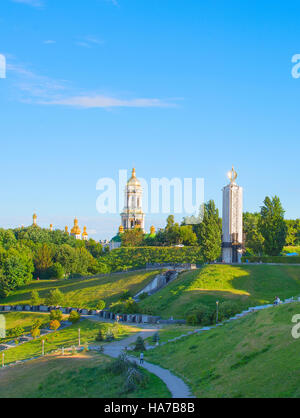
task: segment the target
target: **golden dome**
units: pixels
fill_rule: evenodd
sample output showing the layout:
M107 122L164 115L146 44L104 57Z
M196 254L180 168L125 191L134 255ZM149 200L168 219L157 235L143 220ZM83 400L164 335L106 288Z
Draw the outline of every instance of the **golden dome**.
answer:
M74 235L80 235L81 233L81 231L78 225L78 220L76 217L74 221L74 226L71 231L71 234Z
M69 234L68 227L69 226L65 226L65 233Z
M121 225L119 228L119 234L123 234L124 232L124 227Z
M141 185L140 181L138 180L136 176L136 172L135 168L133 168L132 173L132 175L127 184L129 186L135 186L140 187Z
M85 227L84 225L84 230L82 236L88 236L87 229L86 225Z
M50 231L53 231L53 224L50 224Z
M37 214L33 214L33 226L37 226Z
M150 234L153 235L156 233L156 230L154 226L151 226L150 230Z

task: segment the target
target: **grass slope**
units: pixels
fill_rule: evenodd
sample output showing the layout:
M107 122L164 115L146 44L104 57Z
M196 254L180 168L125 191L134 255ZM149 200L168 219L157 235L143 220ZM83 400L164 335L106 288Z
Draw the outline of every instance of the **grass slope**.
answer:
M50 356L8 369L0 370L0 398L130 398L167 398L171 396L166 386L158 377L145 371L142 372L147 375L148 379L146 387L127 394L123 392L124 378L121 376L116 376L106 371L105 367L111 360L103 355L87 353L86 354L64 357L58 357Z
M94 342L100 328L101 328L104 334L106 330L111 329L114 334L116 339L121 339L141 330L133 326L121 325L117 325L106 323L95 322L88 320L84 320L79 323L71 326L62 330L26 343L5 351L5 364L9 364L21 360L29 359L34 357L41 356L42 348L42 339L45 339L45 353L48 353L57 349L61 349L63 347L67 348L78 344L78 330L80 327L81 333L81 344L89 343L93 342L93 345L104 345L96 342ZM8 313L4 315L8 317L13 314ZM47 314L46 318L50 318Z
M191 385L194 394L198 397L300 397L300 340L292 339L291 330L293 325L291 321L293 315L300 313L300 303L295 303L288 305L284 305L252 314L240 320L229 323L212 331L187 337L183 339L152 350L146 353L146 359L173 371Z
M273 302L275 297L278 296L282 299L300 294L300 266L292 266L288 265L276 266L262 265L248 266L208 265L199 270L194 271L181 274L176 280L159 292L149 297L141 302L141 307L166 318L173 316L176 318L184 318L188 310L194 305L201 303L215 307L216 301L237 300L245 301L248 306Z
M41 298L46 298L50 290L57 288L66 295L66 304L70 306L92 308L96 308L98 301L101 299L106 301L107 305L113 302L118 301L121 294L127 289L134 295L144 288L158 273L158 271L142 271L138 272L112 274L108 276L104 276L87 279L75 279L59 281L36 281L15 291L8 297L0 300L1 305L9 304L13 305L30 303L32 290L37 290Z

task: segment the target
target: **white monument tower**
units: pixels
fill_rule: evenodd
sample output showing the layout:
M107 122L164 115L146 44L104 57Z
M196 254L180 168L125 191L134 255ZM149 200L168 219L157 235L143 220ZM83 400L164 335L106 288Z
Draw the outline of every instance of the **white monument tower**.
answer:
M134 168L132 171L132 175L127 184L125 191L125 203L123 212L121 215L121 224L124 230L128 230L136 228L141 228L144 232L145 226L145 215L142 209L142 193L143 193L140 181L136 177L136 171Z
M228 174L228 178L230 179L230 184L229 184L223 188L223 205L222 228L222 260L226 263L240 263L243 250L243 188L236 184L237 174L233 166L232 169Z

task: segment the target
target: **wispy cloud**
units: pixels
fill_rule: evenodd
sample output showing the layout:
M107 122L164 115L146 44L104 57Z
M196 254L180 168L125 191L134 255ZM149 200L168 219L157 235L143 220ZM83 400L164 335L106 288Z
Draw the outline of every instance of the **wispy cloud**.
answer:
M54 44L57 42L54 40L46 40L42 42L45 44Z
M119 107L120 108L157 108L176 107L176 100L164 100L157 98L131 98L117 97L114 95L101 94L94 92L88 92L80 91L72 86L71 82L64 80L55 80L45 76L41 76L25 66L12 61L7 64L7 71L11 73L10 79L13 79L14 92L17 96L17 100L22 102L29 103L52 106L62 106L85 109L98 108L107 108L107 109Z
M37 8L42 8L44 5L44 1L42 0L10 0L16 3L19 3L31 6Z
M59 105L75 107L80 108L102 108L125 107L145 108L148 107L172 107L176 106L176 104L168 102L158 99L147 98L143 98L123 99L101 95L93 95L89 96L78 96L63 98L42 102L42 104L53 105Z
M104 41L94 36L86 36L75 42L76 45L79 46L87 48L92 48L93 46L102 45L104 44Z

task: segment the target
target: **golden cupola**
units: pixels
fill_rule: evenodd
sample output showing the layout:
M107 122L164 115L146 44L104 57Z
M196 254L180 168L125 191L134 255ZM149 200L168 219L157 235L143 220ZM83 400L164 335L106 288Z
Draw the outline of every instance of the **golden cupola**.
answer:
M53 229L53 224L50 224L50 230L52 233Z
M76 217L74 220L74 226L71 231L71 234L75 236L80 235L81 233L81 231L78 224L78 220Z
M141 184L139 180L137 179L136 174L136 170L134 167L132 170L132 175L130 179L129 179L127 184L128 186L132 186L141 187Z
M68 226L65 226L65 233L68 234L69 234Z
M84 228L82 235L82 239L84 240L88 240L88 237L87 228L85 225Z
M33 226L37 226L37 214L33 214Z
M121 225L119 228L119 234L123 234L124 232L124 227Z
M156 231L156 230L154 226L151 226L150 230L150 234L153 235L155 235Z

